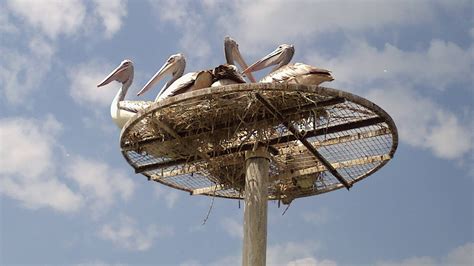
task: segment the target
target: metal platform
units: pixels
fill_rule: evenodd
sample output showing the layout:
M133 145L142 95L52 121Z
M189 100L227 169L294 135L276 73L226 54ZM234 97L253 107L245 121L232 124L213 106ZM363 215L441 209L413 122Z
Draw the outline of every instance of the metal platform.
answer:
M398 143L397 129L391 117L383 110L372 102L350 93L330 88L299 85L273 84L243 84L204 89L175 96L153 104L130 120L122 130L120 144L124 157L135 170L153 180L169 186L196 194L238 199L243 198L245 171L244 152L265 146L271 154L268 199L289 203L296 198L315 195L345 187L349 189L352 185L377 171L393 157Z

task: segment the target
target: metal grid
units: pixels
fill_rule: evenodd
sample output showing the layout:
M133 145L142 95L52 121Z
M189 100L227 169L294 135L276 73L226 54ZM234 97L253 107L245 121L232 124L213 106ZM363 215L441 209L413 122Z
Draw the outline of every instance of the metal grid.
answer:
M269 199L288 203L296 198L325 193L358 182L384 165L392 158L398 143L397 130L390 116L379 107L365 99L349 93L329 88L299 85L277 84L242 84L200 90L176 96L154 104L129 121L122 131L121 144L123 155L136 171L160 183L195 194L232 198L243 198L245 167L244 152L253 149L258 145L266 146L272 154L270 166ZM322 155L329 165L317 159L298 139L287 126L292 127ZM257 95L269 102L282 116L283 122L258 99ZM327 168L332 167L347 183L343 185Z

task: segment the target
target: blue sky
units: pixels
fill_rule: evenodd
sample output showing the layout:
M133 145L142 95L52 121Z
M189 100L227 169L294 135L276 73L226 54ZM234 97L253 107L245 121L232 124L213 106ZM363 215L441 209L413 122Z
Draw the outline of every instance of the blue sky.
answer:
M473 76L474 30L472 1L217 1L165 1L0 0L0 222L0 264L87 265L239 265L242 237L242 211L235 200L216 199L207 225L201 225L211 202L211 198L189 195L146 180L143 176L136 175L119 152L119 131L110 119L109 106L120 85L116 83L100 88L95 86L124 59L132 59L135 65L135 80L126 98L138 99L135 95L171 54L182 52L187 56L187 71L209 68L223 62L223 36L230 35L235 39L248 63L252 63L282 43L294 44L296 49L294 61L332 69L335 80L329 86L351 92L372 100L392 115L399 130L400 144L393 160L374 175L355 185L350 192L343 190L295 201L286 214L273 203L269 203L268 264L275 265L467 265L474 261L473 195L474 165ZM142 99L155 99L157 88Z

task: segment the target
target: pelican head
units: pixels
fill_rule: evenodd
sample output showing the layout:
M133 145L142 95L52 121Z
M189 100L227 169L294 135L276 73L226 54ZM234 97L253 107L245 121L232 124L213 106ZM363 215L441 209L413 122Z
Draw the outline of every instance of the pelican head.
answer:
M146 84L138 93L137 96L139 96L146 92L165 76L168 74L172 74L172 79L166 83L160 92L158 96L167 88L177 79L183 75L186 64L184 55L180 53L170 56L166 62L160 69Z
M101 87L108 84L114 80L119 82L125 85L125 84L129 84L130 85L133 79L133 62L130 60L126 59L121 62L119 66L115 69L101 82L97 85L97 87Z
M227 35L224 39L224 50L227 64L231 65L235 65L234 59L239 65L243 69L247 68L247 65L240 52L237 42ZM247 76L251 82L256 82L256 81L252 74L250 72Z
M260 70L273 65L277 65L272 71L272 72L281 67L288 64L291 60L294 54L295 50L293 45L281 44L272 52L256 62L242 72L245 74Z
M235 65L234 62L234 57L239 57L240 54L239 51L238 45L235 40L228 36L227 35L224 39L224 50L227 64Z

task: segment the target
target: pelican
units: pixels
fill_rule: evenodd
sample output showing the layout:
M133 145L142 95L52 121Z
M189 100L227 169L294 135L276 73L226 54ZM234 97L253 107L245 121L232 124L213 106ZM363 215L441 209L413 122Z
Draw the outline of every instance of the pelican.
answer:
M171 55L167 61L160 69L146 84L137 95L140 96L152 87L167 74L171 74L172 78L164 86L156 97L155 102L174 95L211 86L213 77L211 71L207 70L206 71L192 72L183 75L185 69L186 63L184 55L180 53Z
M294 54L294 45L282 44L275 50L266 56L259 60L243 71L243 74L245 74L259 70L273 65L277 65L272 69L271 73L266 76L260 81L261 83L282 82L286 82L294 84L317 85L321 84L322 82L334 80L329 70L318 68L302 63L289 64Z
M149 106L153 102L141 101L124 101L125 96L128 90L132 83L134 74L134 68L132 60L123 60L117 68L110 73L104 80L97 85L97 87L101 87L108 84L114 80L122 83L122 86L117 93L112 102L110 112L111 110L111 116L116 125L120 128L122 128L128 120L132 117L139 111Z
M226 60L226 64L216 67L213 71L214 81L211 87L240 83L245 83L245 79L240 73L237 68L235 62L236 61L243 70L248 67L240 52L238 45L235 40L228 36L224 37L224 51ZM250 72L247 77L251 82L257 82Z
M240 73L235 65L225 64L224 65L220 65L215 68L212 70L212 74L214 82L212 83L211 87L215 87L220 86L232 84L242 83L246 83L246 82L244 78Z

